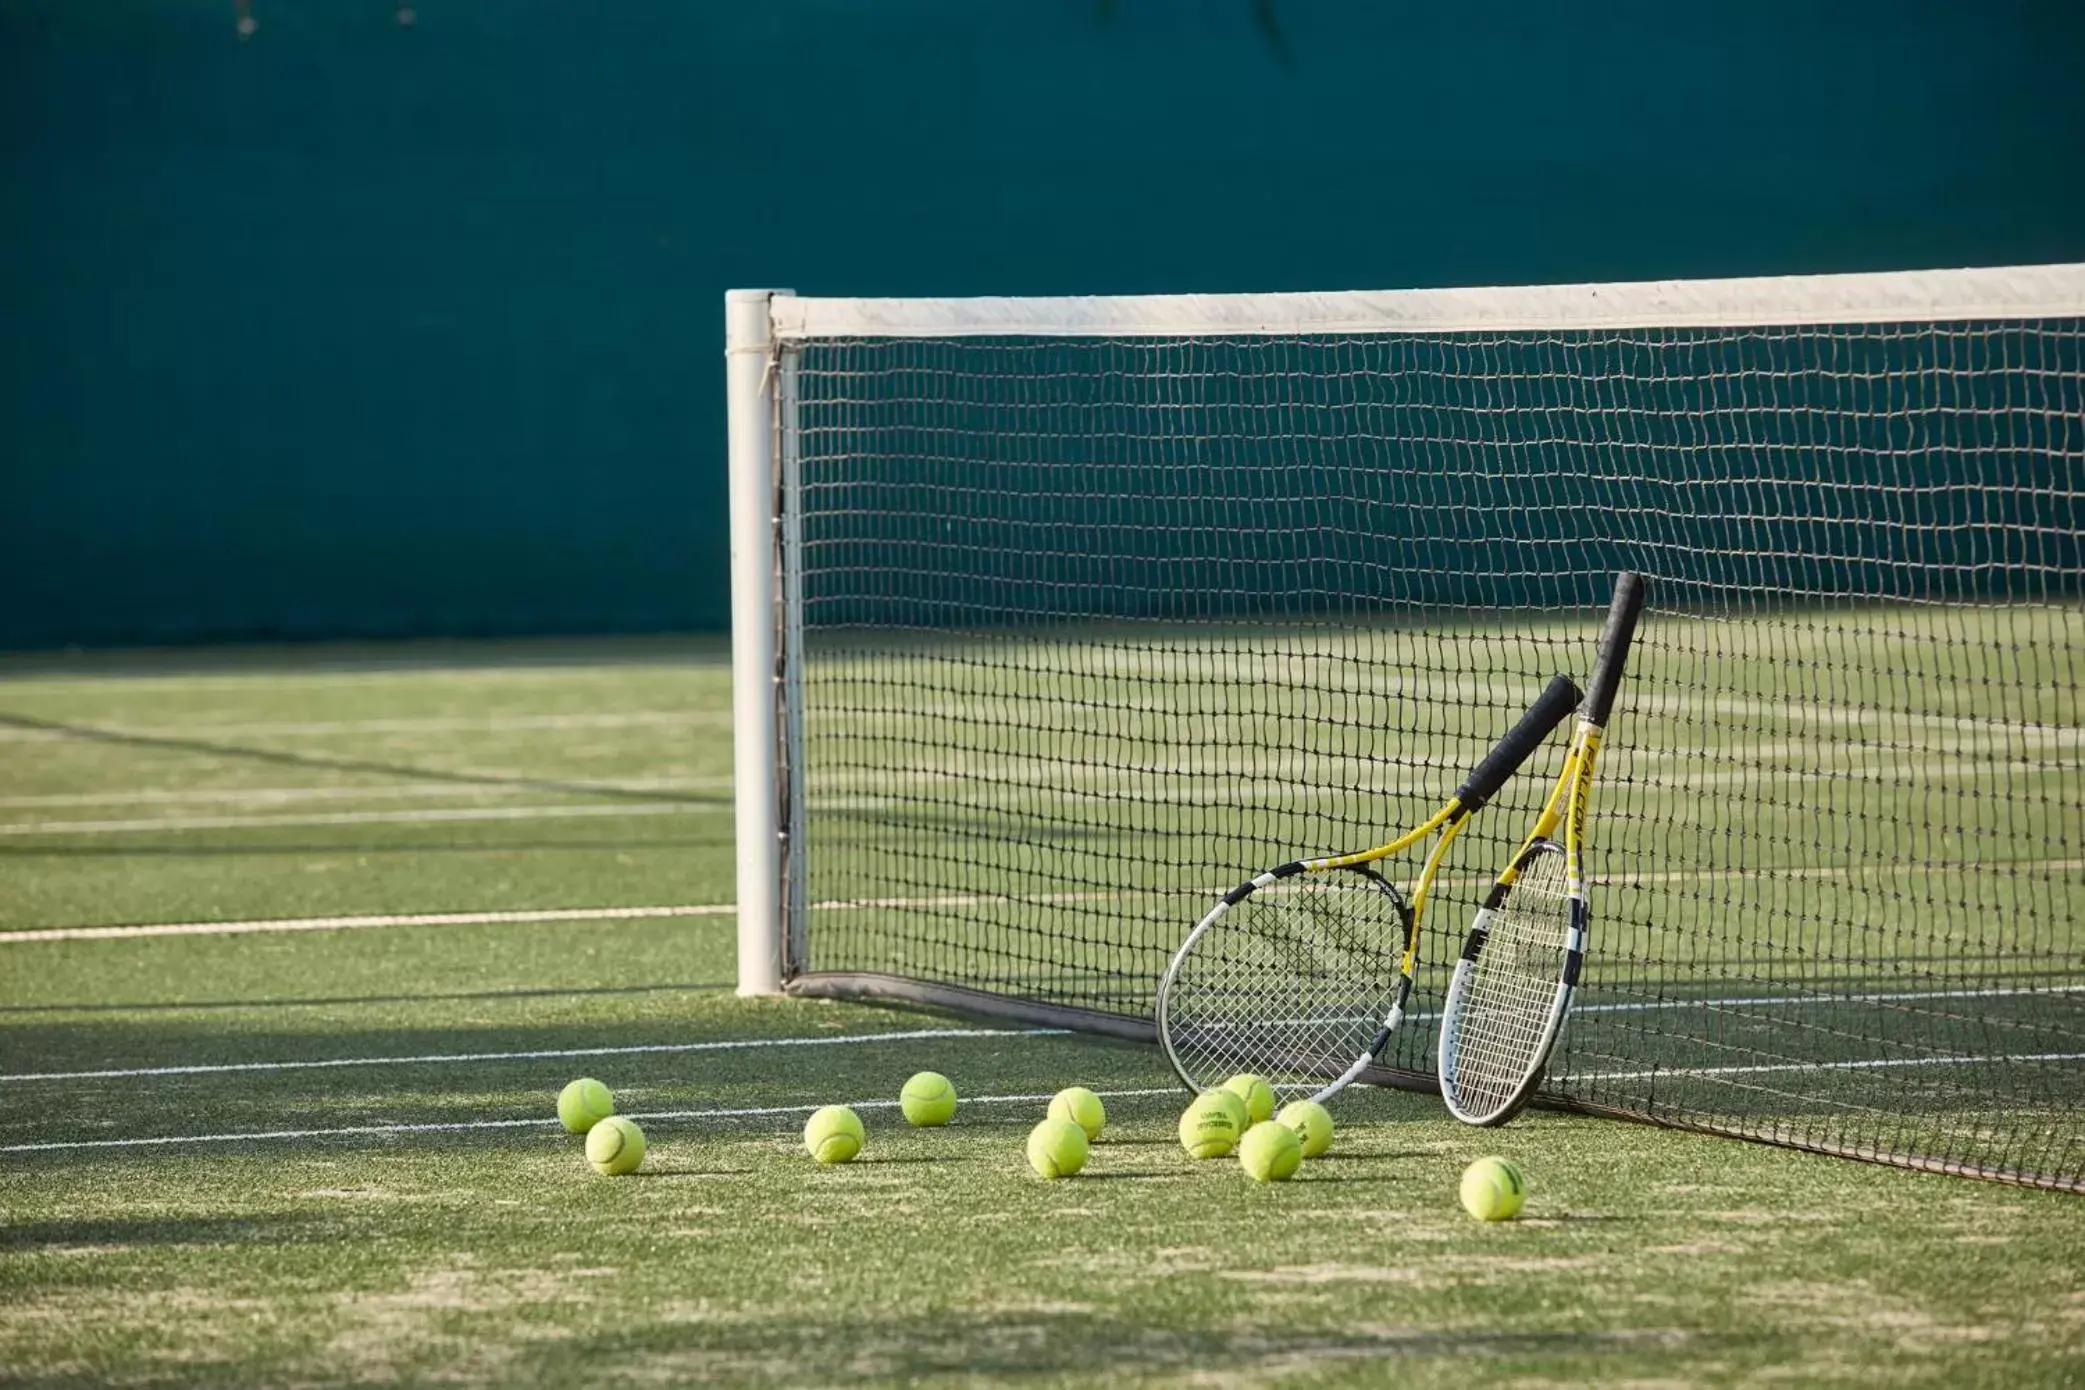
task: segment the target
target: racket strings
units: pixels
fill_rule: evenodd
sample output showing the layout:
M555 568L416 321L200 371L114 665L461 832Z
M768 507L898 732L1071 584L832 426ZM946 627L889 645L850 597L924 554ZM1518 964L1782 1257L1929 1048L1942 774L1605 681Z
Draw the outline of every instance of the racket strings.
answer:
M1242 1071L1259 1073L1278 1089L1310 1088L1341 1073L1372 1045L1397 988L1404 935L1402 904L1385 883L1363 874L1309 875L1265 888L1232 907L1204 933L1182 962L1168 1000L1168 1027L1174 1055L1192 1081L1206 1088Z
M1457 1020L1453 1072L1443 1078L1453 1089L1458 1106L1469 1115L1495 1114L1514 1102L1542 1060L1543 1042L1558 1004L1572 905L1563 852L1547 851L1531 856L1504 902L1491 914L1486 945L1474 962Z

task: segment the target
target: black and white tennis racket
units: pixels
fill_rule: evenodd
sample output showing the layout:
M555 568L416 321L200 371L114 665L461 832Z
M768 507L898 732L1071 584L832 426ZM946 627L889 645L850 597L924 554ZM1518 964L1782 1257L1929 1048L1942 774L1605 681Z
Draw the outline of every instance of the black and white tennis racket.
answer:
M1595 764L1646 595L1643 575L1626 571L1619 576L1595 666L1562 771L1530 834L1497 879L1472 923L1444 1005L1439 1037L1437 1074L1449 1112L1469 1124L1498 1125L1513 1117L1539 1086L1579 981L1590 918L1582 860ZM1563 842L1551 839L1562 822Z
M1431 886L1455 837L1570 711L1581 695L1569 677L1557 675L1507 735L1486 756L1451 799L1422 824L1388 843L1358 853L1293 861L1259 874L1225 894L1196 925L1171 959L1159 985L1156 1013L1160 1043L1177 1074L1194 1091L1210 1090L1241 1071L1260 1074L1279 1092L1328 1099L1353 1081L1381 1052L1402 1021L1416 966L1420 923ZM1375 864L1430 837L1435 837L1408 895L1376 871Z

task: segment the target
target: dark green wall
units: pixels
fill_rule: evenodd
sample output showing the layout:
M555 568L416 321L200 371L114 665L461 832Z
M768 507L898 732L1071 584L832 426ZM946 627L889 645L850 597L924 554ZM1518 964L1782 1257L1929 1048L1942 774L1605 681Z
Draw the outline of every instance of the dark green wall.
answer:
M227 0L0 0L0 647L199 639L717 627L726 614L720 295L739 283L830 293L1124 292L1530 282L2085 259L2085 6L2000 0L1423 5L1392 0L1278 0L1286 61L1233 0L422 0L419 26L399 29L387 0L255 0L261 32L240 43Z

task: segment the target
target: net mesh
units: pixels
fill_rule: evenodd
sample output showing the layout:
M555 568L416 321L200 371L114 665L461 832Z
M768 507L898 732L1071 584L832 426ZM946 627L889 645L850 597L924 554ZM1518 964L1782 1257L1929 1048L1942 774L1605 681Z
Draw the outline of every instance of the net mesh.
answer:
M1545 1086L1552 1097L1756 1138L2067 1185L2085 1184L2079 1117L2085 1057L2085 773L2079 769L2085 452L2085 322L2070 316L1862 324L1157 337L802 337L784 357L781 446L801 730L785 754L801 787L794 830L802 971L875 971L1148 1019L1165 960L1218 894L1258 867L1366 846L1424 817L1557 670L1586 673L1615 570L1644 570L1653 594L1606 745L1587 850L1593 916L1586 977ZM1435 1015L1462 932L1547 786L1538 757L1457 844L1429 911L1415 1011L1385 1060L1430 1076Z

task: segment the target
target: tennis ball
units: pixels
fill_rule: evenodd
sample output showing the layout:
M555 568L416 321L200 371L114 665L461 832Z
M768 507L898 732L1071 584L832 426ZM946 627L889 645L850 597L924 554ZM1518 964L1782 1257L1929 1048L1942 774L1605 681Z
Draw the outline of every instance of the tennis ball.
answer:
M1264 1120L1248 1130L1239 1143L1238 1154L1242 1166L1249 1176L1261 1183L1285 1181L1292 1177L1303 1161L1303 1149L1296 1133L1285 1125Z
M822 1164L844 1163L854 1158L863 1146L865 1136L862 1123L857 1115L847 1106L832 1105L821 1108L811 1115L804 1130L804 1143L811 1156Z
M1106 1119L1105 1108L1100 1098L1087 1087L1075 1086L1060 1091L1051 1101L1048 1111L1049 1117L1070 1121L1079 1126L1088 1141L1097 1139L1103 1130Z
M957 1093L948 1078L938 1072L924 1071L914 1075L904 1085L900 1098L901 1110L907 1120L916 1127L936 1127L948 1124L955 1114L957 1106Z
M1181 1145L1191 1158L1208 1159L1231 1152L1238 1140L1240 1127L1233 1113L1232 1105L1243 1104L1227 1092L1213 1091L1199 1096L1186 1108L1179 1122L1178 1132ZM1229 1097L1230 1104L1225 1103L1224 1097Z
M614 1103L611 1093L600 1081L590 1078L581 1078L568 1083L559 1094L556 1111L562 1124L570 1133L587 1134L596 1124L614 1113Z
M587 1161L597 1171L605 1175L619 1176L635 1172L642 1163L646 1153L646 1140L641 1130L630 1118L611 1116L599 1121L589 1129L585 1146Z
M1066 1119L1051 1117L1040 1122L1031 1130L1026 1147L1028 1161L1037 1174L1047 1180L1071 1176L1083 1169L1088 1153L1088 1140L1085 1132L1078 1124Z
M1496 1157L1486 1157L1473 1162L1464 1172L1460 1186L1460 1200L1465 1209L1478 1220L1489 1222L1511 1220L1522 1210L1525 1194L1525 1182L1519 1170L1509 1161Z
M1270 1119L1276 1110L1276 1096L1270 1085L1260 1076L1253 1074L1240 1074L1230 1078L1223 1087L1246 1103L1249 1125L1256 1125Z
M1301 1145L1302 1156L1307 1159L1322 1156L1330 1148L1334 1135L1334 1125L1331 1117L1323 1105L1313 1100L1298 1100L1284 1107L1276 1117L1276 1122L1285 1126L1295 1133Z
M1218 1087L1203 1093L1204 1098L1225 1111L1231 1118L1236 1135L1240 1136L1251 1127L1252 1122L1250 1110L1244 1099L1234 1092L1222 1087Z

